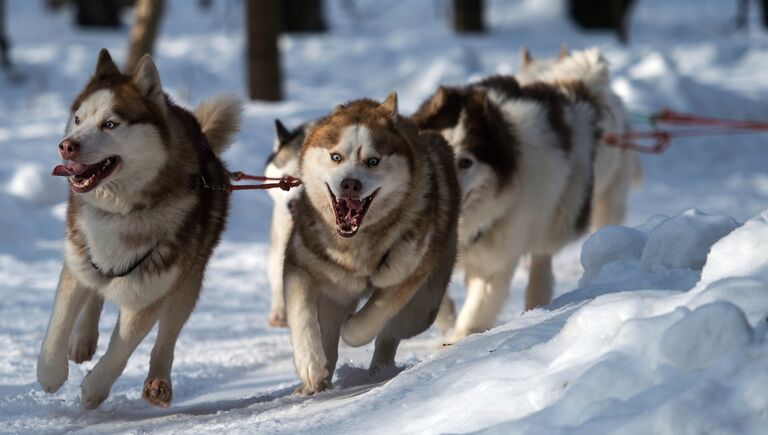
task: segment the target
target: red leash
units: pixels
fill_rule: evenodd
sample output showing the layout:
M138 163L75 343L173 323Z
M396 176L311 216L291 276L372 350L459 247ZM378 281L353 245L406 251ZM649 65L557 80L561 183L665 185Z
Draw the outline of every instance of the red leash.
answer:
M707 117L664 109L656 113L646 117L652 126L663 124L678 126L699 126L698 128L656 129L649 131L630 132L623 134L607 133L603 134L603 140L606 144L617 147L645 153L660 154L667 150L673 137L697 137L751 133L761 133L768 132L768 121L736 120ZM652 140L653 144L647 145L636 143L637 140L643 141Z
M240 171L230 172L230 178L235 181L247 180L264 181L276 181L278 182L269 183L242 185L238 185L228 184L226 190L230 192L238 190L259 190L264 189L279 188L285 191L288 191L292 188L298 187L302 183L300 179L292 176L286 176L281 178L260 176L246 174Z

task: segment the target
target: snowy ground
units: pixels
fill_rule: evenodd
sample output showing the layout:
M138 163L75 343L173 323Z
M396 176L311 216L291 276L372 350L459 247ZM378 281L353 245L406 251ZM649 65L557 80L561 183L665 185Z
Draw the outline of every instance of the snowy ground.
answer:
M174 371L174 405L168 409L149 409L139 397L148 366L151 337L140 346L100 410L85 412L79 406L79 383L92 364L70 365L70 379L55 396L43 394L35 380L35 360L49 315L60 262L65 191L60 179L49 177L70 102L91 73L98 48L106 46L117 60L125 57L126 29L113 33L74 31L69 14L44 15L38 2L8 0L8 24L21 81L0 75L0 324L0 433L81 431L90 433L139 432L461 432L482 430L495 433L761 433L768 423L768 351L765 340L768 308L768 214L759 214L768 205L768 136L746 136L678 141L665 155L643 157L645 182L631 197L629 226L607 228L583 244L572 245L556 258L557 299L549 308L520 315L525 269L519 271L498 328L442 350L435 330L402 344L397 361L405 370L390 380L368 378L364 370L372 350L343 348L334 390L309 399L290 395L296 384L287 331L267 328L268 292L266 265L270 203L266 193L237 194L230 226L208 272L203 297L178 342ZM442 1L358 1L356 13L345 12L340 1L328 0L332 32L326 35L282 37L287 100L278 104L250 104L239 140L225 156L233 168L259 172L270 149L272 120L278 116L291 125L324 113L337 102L361 96L383 98L391 89L399 92L402 111L408 113L440 83L460 83L496 72L514 73L519 45L527 45L536 54L553 55L564 40L573 48L600 46L614 67L614 87L634 110L648 111L664 107L735 118L768 118L768 36L754 24L751 32L732 31L733 0L639 0L632 24L632 45L626 50L606 35L580 33L560 17L557 0L489 1L490 36L460 38L448 32ZM189 106L216 92L244 93L241 1L219 1L207 15L178 0L170 3L156 58L166 90ZM108 306L101 323L100 357L116 318L116 308ZM459 301L464 297L459 275L450 290Z

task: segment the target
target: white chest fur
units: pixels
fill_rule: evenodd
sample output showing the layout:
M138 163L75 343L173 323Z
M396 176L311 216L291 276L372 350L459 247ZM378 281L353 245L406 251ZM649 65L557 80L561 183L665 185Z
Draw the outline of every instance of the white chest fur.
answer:
M107 299L121 306L139 309L147 306L167 293L178 279L180 268L174 265L163 270L150 272L140 266L121 277L107 278L104 273L120 274L128 271L149 253L154 253L159 244L169 241L183 222L184 217L196 200L192 197L175 202L174 207L162 206L152 210L123 215L103 212L88 206L84 206L76 222L77 227L84 235L87 246L87 253L81 254L68 240L65 250L65 260L72 273L86 286L96 290ZM143 261L152 261L151 255ZM99 270L94 269L93 264L97 265Z

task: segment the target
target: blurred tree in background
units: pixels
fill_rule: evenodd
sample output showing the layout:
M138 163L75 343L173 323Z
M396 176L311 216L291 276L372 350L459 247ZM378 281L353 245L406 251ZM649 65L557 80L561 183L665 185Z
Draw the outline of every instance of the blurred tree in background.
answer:
M5 29L5 0L0 0L0 66L4 70L9 70L11 66L10 55L10 46Z
M453 0L452 17L453 28L456 32L463 33L477 33L485 31L484 14L484 0Z
M628 35L627 28L631 7L635 0L569 0L569 13L572 19L580 26L587 29L613 29L622 43L628 43Z
M131 73L135 68L138 62L144 54L152 54L164 8L164 0L138 0L135 6L133 23L129 38L129 44L128 55L124 69L126 73Z
M121 27L120 12L123 5L120 0L75 0L74 2L76 9L76 21L78 25L86 27Z
M280 61L279 51L277 42L282 15L282 6L280 0L245 0L247 59L247 75L249 94L251 100L279 101L282 97Z
M281 0L282 11L282 26L281 31L286 32L323 32L327 30L323 10L323 4L322 0Z

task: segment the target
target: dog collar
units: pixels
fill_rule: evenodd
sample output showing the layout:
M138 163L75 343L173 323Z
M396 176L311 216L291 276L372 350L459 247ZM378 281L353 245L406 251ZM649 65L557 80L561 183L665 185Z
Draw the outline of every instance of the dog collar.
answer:
M147 252L140 257L132 264L124 270L119 272L109 271L104 271L99 265L94 262L89 253L88 253L87 257L90 264L93 268L95 270L105 277L110 279L124 277L131 273L136 269L152 254L159 244L158 243L147 251Z

